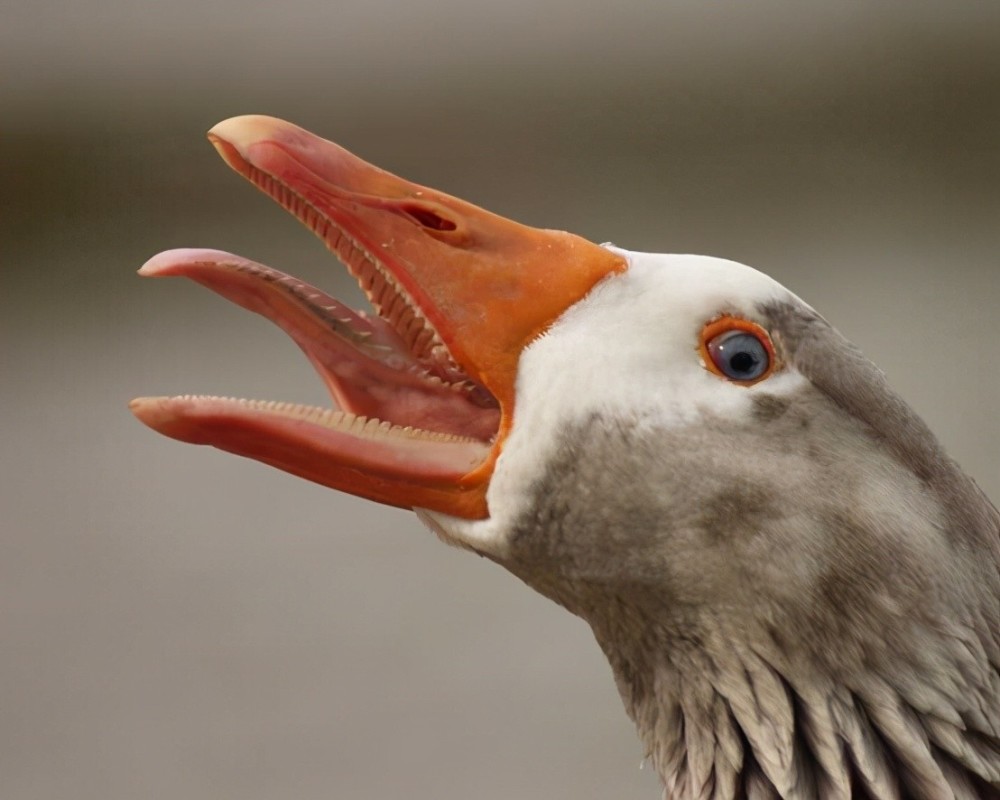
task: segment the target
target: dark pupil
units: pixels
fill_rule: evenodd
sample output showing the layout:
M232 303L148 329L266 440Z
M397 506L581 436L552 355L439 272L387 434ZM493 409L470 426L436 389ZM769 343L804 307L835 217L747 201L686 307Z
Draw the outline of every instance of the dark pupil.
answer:
M729 365L734 372L741 373L748 373L753 370L757 362L755 357L750 352L742 351L733 355L729 361Z

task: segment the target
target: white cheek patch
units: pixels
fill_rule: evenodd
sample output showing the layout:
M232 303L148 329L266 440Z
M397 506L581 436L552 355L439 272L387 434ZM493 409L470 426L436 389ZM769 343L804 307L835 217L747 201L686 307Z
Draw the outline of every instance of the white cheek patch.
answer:
M531 486L543 475L566 428L595 415L650 429L688 426L707 416L738 419L751 415L753 393L786 394L801 386L806 379L789 369L749 388L725 381L704 367L699 350L699 333L706 323L723 312L754 318L761 303L792 297L788 291L770 278L741 264L707 257L631 253L614 248L629 260L629 270L607 279L568 311L521 355L518 370L514 424L495 469L487 495L491 518L480 521L457 520L437 514L431 515L440 536L502 557L508 532L531 500Z

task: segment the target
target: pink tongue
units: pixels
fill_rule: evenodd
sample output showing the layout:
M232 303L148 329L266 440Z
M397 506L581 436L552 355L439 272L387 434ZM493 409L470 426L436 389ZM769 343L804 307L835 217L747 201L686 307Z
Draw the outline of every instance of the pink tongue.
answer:
M149 277L183 276L190 278L243 307L261 315L278 325L298 344L321 376L337 407L354 414L389 421L395 424L489 441L499 426L499 412L491 398L484 399L479 393L453 389L427 374L426 369L409 354L398 336L382 319L365 317L312 286L272 268L226 252L207 249L181 249L162 252L148 261L138 272Z

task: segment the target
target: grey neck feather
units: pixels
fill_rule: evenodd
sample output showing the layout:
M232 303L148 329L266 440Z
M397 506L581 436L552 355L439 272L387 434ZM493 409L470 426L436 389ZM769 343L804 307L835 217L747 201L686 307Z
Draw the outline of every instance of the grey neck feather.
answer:
M611 664L621 695L670 798L1000 798L1000 514L945 455L924 425L886 386L881 374L809 309L784 306L768 310L779 346L813 384L792 399L760 394L750 422L705 418L700 425L650 434L631 421L594 416L566 434L536 491L533 511L514 529L508 567L532 586L588 621Z

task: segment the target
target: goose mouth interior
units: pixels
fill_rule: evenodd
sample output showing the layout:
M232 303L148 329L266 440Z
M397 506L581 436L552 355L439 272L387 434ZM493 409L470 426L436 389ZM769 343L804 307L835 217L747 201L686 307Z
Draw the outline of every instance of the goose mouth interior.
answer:
M493 470L513 422L519 361L525 349L600 281L628 268L623 256L568 233L525 226L447 194L402 179L301 128L273 117L251 115L224 120L208 136L228 165L264 191L315 233L357 279L375 313L356 311L305 282L248 259L215 250L172 250L153 257L139 272L147 277L187 276L278 325L299 345L331 393L330 409L287 403L202 396L148 397L134 400L131 409L142 422L173 439L210 445L254 459L333 488L399 507L427 509L470 519L489 517L487 497Z
M368 243L377 231L366 231L364 239L280 179L247 161L230 142L211 136L226 161L315 233L355 277L376 314L351 308L316 287L273 268L230 253L198 249L171 250L155 256L139 270L147 277L184 276L279 325L304 352L331 394L331 408L282 402L198 395L140 398L132 402L132 411L154 429L184 441L210 444L343 489L341 477L325 480L329 463L395 480L457 481L488 461L500 426L501 409L497 399L459 364L428 317L435 309L422 307L403 287L390 260ZM405 214L417 228L449 231L455 224L418 200L394 210L393 217ZM404 495L396 504L410 506Z

